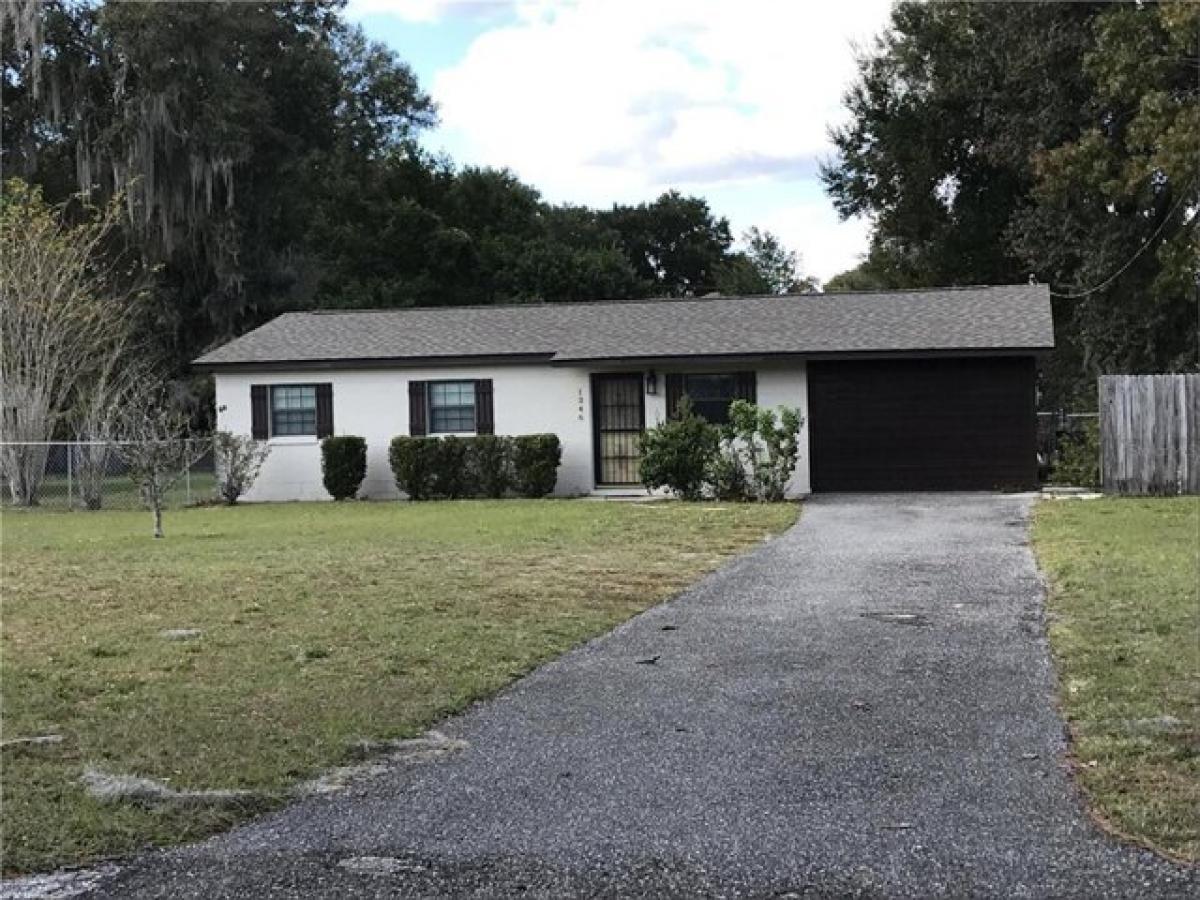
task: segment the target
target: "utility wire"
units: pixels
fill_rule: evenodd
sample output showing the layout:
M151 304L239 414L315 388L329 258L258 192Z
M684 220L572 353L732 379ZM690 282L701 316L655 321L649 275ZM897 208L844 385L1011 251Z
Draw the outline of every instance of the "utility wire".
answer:
M1062 293L1051 291L1051 296L1061 299L1080 299L1102 290L1111 284L1133 265L1140 257L1155 241L1180 207L1189 196L1188 192L1192 186L1190 182L1182 193L1179 199L1154 232L1125 264L1106 280L1084 291L1073 293Z

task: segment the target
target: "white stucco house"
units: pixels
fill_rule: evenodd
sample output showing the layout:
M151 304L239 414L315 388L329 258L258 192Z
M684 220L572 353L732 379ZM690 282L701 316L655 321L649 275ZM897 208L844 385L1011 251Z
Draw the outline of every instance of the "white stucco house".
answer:
M720 421L732 399L743 397L765 406L798 406L805 419L790 495L822 490L1027 487L1036 482L1035 359L1053 346L1049 293L1044 284L917 291L353 311L289 312L197 359L194 366L214 376L219 428L269 441L272 451L247 501L328 499L321 480L319 439L328 434L360 434L368 443L368 470L361 494L373 498L399 497L386 457L390 440L399 434L556 433L564 449L556 495L638 491L638 435L668 416L684 392L707 418Z

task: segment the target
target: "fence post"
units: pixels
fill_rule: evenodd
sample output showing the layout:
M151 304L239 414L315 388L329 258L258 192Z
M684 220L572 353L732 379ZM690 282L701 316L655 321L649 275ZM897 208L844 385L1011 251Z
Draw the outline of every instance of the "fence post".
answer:
M71 443L67 443L65 448L66 452L67 496L67 510L73 510L73 493L72 489L73 473L73 468L72 464L73 458L73 449L74 445Z

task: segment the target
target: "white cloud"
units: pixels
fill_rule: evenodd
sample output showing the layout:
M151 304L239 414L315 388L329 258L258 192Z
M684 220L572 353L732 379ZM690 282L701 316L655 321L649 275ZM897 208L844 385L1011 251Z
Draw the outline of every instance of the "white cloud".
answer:
M753 224L773 231L804 256L806 270L825 278L854 264L866 248L866 223L841 223L816 183L817 162L832 155L826 129L845 118L840 97L855 75L852 43L866 44L886 23L891 0L844 0L816 3L770 0L351 0L350 14L356 18L382 13L423 25L466 16L495 24L474 38L457 63L436 73L427 86L438 103L441 125L430 141L448 149L460 163L509 167L551 201L604 205L650 199L669 187L710 197L715 212L729 217L736 232Z
M800 266L802 273L815 275L823 281L858 264L867 248L870 226L866 220L858 219L842 222L829 202L819 200L785 205L775 209L763 211L742 223L739 216L730 217L738 235L751 224L772 232L789 248L797 250L801 257Z
M829 6L754 0L662 0L637 4L624 0L581 0L572 4L519 3L517 23L478 36L459 64L438 74L432 86L447 130L460 132L480 160L512 167L552 195L580 199L610 198L614 189L639 194L666 184L761 177L763 160L775 161L777 170L799 168L828 152L827 125L841 118L840 97L854 73L850 41L867 39L885 21L887 0Z
M352 19L358 20L371 15L390 15L407 22L432 23L453 15L475 16L492 14L500 8L510 8L514 0L349 0L345 14Z
M776 231L805 256L808 267L826 277L850 264L865 248L863 223L839 224L830 204L813 200L817 161L832 154L826 128L844 117L840 97L855 73L851 42L866 43L886 22L889 0L849 0L836 4L783 3L776 0L654 0L582 0L567 4L530 0L516 4L516 21L477 36L459 63L438 73L431 86L443 123L440 135L465 162L509 167L542 190L547 199L600 205L644 200L671 186L693 193L739 185L778 185L774 198L763 202L760 189L752 210L718 208L738 225L756 224Z

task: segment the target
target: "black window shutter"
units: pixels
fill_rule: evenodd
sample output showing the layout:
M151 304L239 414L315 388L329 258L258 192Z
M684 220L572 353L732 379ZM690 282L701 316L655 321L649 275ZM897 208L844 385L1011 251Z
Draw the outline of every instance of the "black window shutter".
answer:
M254 440L267 440L269 436L269 388L265 385L251 385L251 410L252 414L251 435Z
M408 385L409 401L409 436L423 436L427 434L426 402L426 383L422 381L409 381Z
M753 371L744 371L736 373L736 399L746 400L751 403L756 403L756 373Z
M478 379L475 383L476 434L494 434L493 384L491 379Z
M333 436L333 395L331 383L319 383L315 385L316 405L316 430L318 439Z
M680 399L682 397L684 389L684 380L683 375L668 373L665 378L666 390L666 410L668 418L676 416Z

